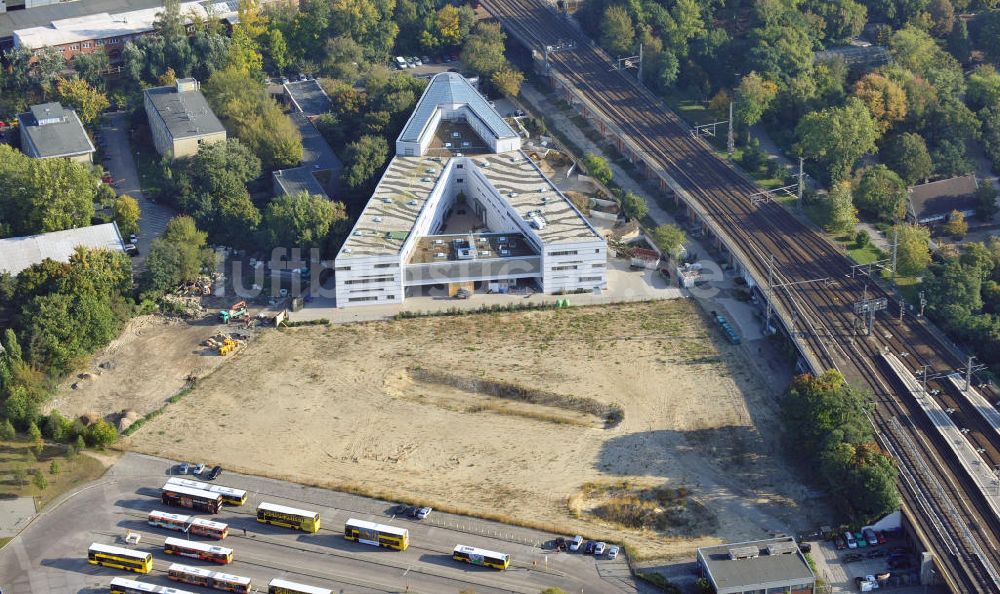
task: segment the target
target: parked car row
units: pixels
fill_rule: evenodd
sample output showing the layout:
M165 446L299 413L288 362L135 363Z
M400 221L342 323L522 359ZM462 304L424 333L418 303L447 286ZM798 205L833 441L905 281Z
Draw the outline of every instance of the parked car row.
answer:
M608 545L607 543L599 541L584 541L582 536L578 535L570 539L562 537L556 538L554 542L555 549L559 551L565 550L598 556L604 556L609 559L616 559L620 551L620 547L616 545Z
M413 506L402 504L398 504L392 508L391 513L395 516L408 517L421 520L426 519L433 510L433 507L427 507Z
M178 464L175 468L176 474L203 475L207 469L206 465L202 463L196 464L185 462ZM222 468L220 465L216 465L203 477L207 480L214 480L222 474Z
M399 56L395 57L394 62L395 66L400 70L419 67L426 64L451 63L458 60L457 54L444 54L440 58L427 56L419 57L414 56L410 57Z
M845 531L842 536L838 536L834 539L837 550L850 549L865 548L869 546L873 547L887 542L887 537L883 531L876 531L871 528L865 528L857 532Z

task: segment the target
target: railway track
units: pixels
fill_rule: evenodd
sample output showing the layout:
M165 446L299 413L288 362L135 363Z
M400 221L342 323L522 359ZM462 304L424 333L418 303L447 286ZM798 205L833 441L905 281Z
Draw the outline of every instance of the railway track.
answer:
M925 365L936 371L955 369L964 363L951 345L945 344L920 320L877 315L870 337L858 332L853 306L864 298L887 298L890 311L898 311L899 303L868 277L855 274L845 252L773 202L753 205L748 197L760 191L753 181L714 154L709 146L688 134L689 127L628 75L610 71L611 60L591 43L572 23L538 0L481 0L484 7L524 44L544 55L551 74L571 95L571 100L613 125L612 133L627 140L629 150L644 168L665 173L684 189L686 202L762 285L772 270L777 284L827 279L777 290L772 299L787 329L814 369L838 368L852 384L870 387L877 401L872 421L883 447L901 463L901 491L906 505L953 588L962 592L1000 592L997 518L907 391L901 390L895 374L877 364L883 349L903 356L917 367ZM948 381L933 381L928 384L944 408L954 409L955 422L969 430L967 436L991 465L1000 465L1000 451L984 421Z

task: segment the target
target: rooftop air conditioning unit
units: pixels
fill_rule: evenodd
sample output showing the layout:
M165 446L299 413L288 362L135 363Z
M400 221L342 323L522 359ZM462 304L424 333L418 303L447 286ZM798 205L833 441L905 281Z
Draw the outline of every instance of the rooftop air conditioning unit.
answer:
M390 198L387 197L382 199L382 202L386 204L392 204L393 202L394 201Z
M382 217L381 217L375 216L377 217L373 217L373 221L376 223L378 223L382 222Z
M416 199L412 199L407 202L408 205L414 206L418 204L418 202Z
M348 247L346 247L342 249L343 253L348 254L352 252L352 249Z

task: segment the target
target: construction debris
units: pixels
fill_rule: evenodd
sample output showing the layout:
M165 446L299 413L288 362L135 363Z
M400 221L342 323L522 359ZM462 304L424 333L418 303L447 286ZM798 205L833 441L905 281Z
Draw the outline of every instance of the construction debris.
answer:
M231 334L218 334L211 337L202 343L202 345L214 350L221 356L226 356L246 344L251 335L245 334L233 333Z

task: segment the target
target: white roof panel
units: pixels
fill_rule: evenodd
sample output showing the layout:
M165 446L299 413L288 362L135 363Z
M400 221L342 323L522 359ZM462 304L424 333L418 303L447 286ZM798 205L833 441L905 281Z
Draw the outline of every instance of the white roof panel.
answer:
M91 248L105 248L113 251L124 252L124 245L115 224L108 223L92 226L53 232L31 236L0 239L0 271L16 275L21 271L47 258L60 262L68 262L76 246L82 245Z
M466 78L457 73L445 72L434 76L417 103L412 114L397 141L410 142L417 142L440 105L465 105L478 118L484 123L497 139L518 138L517 134L478 91L472 86Z

